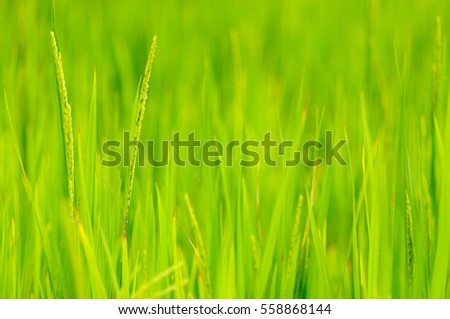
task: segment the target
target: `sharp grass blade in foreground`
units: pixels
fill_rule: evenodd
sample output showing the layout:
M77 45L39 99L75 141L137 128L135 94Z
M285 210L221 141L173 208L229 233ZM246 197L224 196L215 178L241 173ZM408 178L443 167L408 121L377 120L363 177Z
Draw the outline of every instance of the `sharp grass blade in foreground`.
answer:
M20 166L23 176L25 176L25 171L21 154L20 153L17 137L15 129L12 121L11 116L9 109L7 97L5 88L4 90L4 98L6 110L7 115L9 124L13 138L13 143L14 147Z
M74 215L75 186L74 175L74 144L72 124L72 120L71 107L68 100L68 96L65 81L61 54L58 49L55 35L52 30L50 33L52 44L54 59L56 70L56 76L58 87L59 100L61 111L61 118L63 130L65 155L67 179L67 183L69 199L69 204L70 214L73 219Z
M434 263L432 271L431 290L429 295L433 298L446 298L449 281L449 270L450 238L449 231L450 220L449 216L450 206L450 201L446 192L448 192L450 185L450 173L448 169L450 162L449 150L450 144L450 129L448 125L447 128L446 141L442 136L436 117L434 119L435 123L437 148L437 162L442 171L443 183L442 187L438 212L438 216L436 251Z
M91 213L93 213L95 201L95 188L96 166L96 161L97 153L96 155L97 145L97 83L96 70L94 70L93 79L92 91L89 115L88 135L87 139L88 143L86 155L86 168L87 181L86 190L88 194Z
M87 235L81 223L78 223L78 228L80 239L88 266L90 273L90 277L92 281L91 284L91 288L94 298L106 298L107 294L106 290L102 281L102 277L99 272L98 265L97 256L96 258L95 252Z
M150 50L148 56L143 79L137 107L137 114L134 131L134 141L136 142L140 140L140 136L145 112L148 95L149 83L151 75L153 60L155 55L157 39L154 35ZM137 144L131 148L129 176L128 178L126 194L126 205L124 217L123 230L123 236L126 237L129 214L130 209L132 192L134 181L134 174L136 166L136 161L138 150Z
M200 286L200 291L204 293L203 298L211 298L212 296L210 275L207 260L205 247L202 234L201 234L197 219L190 201L188 194L185 194L185 200L188 210L196 242L196 246L194 246L195 252L197 259L199 270L198 278Z
M434 56L434 62L432 66L433 74L433 88L432 107L430 116L431 138L431 156L430 179L430 189L433 211L438 209L437 199L438 195L438 189L436 171L436 162L437 152L436 145L438 142L436 139L436 132L434 116L439 116L440 112L441 89L442 83L442 37L441 20L438 15L436 18L435 45Z

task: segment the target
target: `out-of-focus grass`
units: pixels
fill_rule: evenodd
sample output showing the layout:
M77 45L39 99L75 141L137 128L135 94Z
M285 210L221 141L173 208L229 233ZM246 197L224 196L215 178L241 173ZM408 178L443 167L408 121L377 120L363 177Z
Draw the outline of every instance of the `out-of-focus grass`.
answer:
M450 210L450 121L447 73L447 38L450 22L449 1L291 1L135 1L129 4L117 0L105 2L77 1L55 1L56 29L72 111L75 155L75 207L79 222L70 219L63 137L49 32L52 28L52 1L0 1L0 79L5 89L0 109L0 298L101 297L334 297L449 298ZM133 104L153 35L158 35L158 46L151 79L148 106L142 126L141 140L165 140L178 130L184 138L192 130L200 140L261 139L268 130L276 139L294 139L298 145L310 138L324 139L324 130L333 130L336 138L349 138L344 155L350 166L290 167L271 167L262 163L256 167L177 167L136 167L127 238L122 238L123 210L125 206L128 167L108 168L100 165L102 142L119 138L135 119ZM441 22L441 32L437 31L437 15Z

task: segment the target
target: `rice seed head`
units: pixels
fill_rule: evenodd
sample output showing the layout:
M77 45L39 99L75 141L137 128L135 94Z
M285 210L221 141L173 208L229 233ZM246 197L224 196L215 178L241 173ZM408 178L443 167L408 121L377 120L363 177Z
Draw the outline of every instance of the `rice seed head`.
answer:
M154 36L150 50L148 56L141 88L139 96L138 105L137 115L135 123L134 134L134 141L139 141L145 112L148 95L149 83L151 75L153 61L154 59L157 43L157 38L158 37ZM126 200L126 204L123 228L123 236L126 236L126 232L128 223L129 213L131 203L132 191L134 183L134 177L136 165L136 160L138 153L138 147L134 144L131 149L130 160L130 167L127 188Z
M408 275L409 294L411 298L413 281L414 271L414 252L413 229L413 224L411 208L409 196L406 190L406 217L407 239L408 262L408 271L409 277Z
M135 138L139 138L145 111L148 95L149 83L151 75L153 61L154 59L157 43L157 38L158 37L154 36L150 50L148 56L143 78L142 85L139 98L138 111L136 121L136 125Z
M437 110L440 98L441 77L442 61L442 39L441 20L438 15L436 18L436 34L435 55L433 68L434 78L434 91L433 100L434 112L438 111Z
M75 192L74 173L74 144L72 123L71 108L68 100L68 96L64 76L62 58L57 46L56 38L54 33L52 30L50 33L55 64L56 70L56 76L58 87L59 99L61 111L61 118L63 130L65 155L69 200L70 214L73 218L74 210L74 197Z
M298 241L299 241L300 235L300 229L301 213L303 205L303 197L304 196L300 195L298 201L293 228L292 232L290 245L288 258L287 269L287 282L289 282L293 279L291 278L293 270L292 267L294 260L295 255ZM287 290L287 286L285 286L285 293Z

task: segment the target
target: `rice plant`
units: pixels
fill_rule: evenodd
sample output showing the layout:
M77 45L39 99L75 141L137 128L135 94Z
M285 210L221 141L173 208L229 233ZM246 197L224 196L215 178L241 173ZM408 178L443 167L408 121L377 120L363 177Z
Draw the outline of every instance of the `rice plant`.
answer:
M0 1L0 77L3 93L0 105L0 298L450 298L450 196L450 101L448 77L448 36L450 32L450 1L363 1L327 2L298 0L274 1L168 1L98 2L83 0L74 2L30 0L26 5L19 1ZM317 165L306 165L302 160L330 159L339 140L347 141L338 152L346 164L334 160ZM186 145L192 135L199 144L192 152ZM167 165L153 165L147 158L167 159ZM312 151L302 153L305 143ZM274 147L266 136L279 143ZM189 157L200 163L191 166ZM250 147L243 153L242 143Z
M148 57L146 65L137 107L137 115L134 130L134 141L139 141L145 112L148 95L149 84L151 73L153 61L155 54L157 37L156 39L156 35L153 39L150 51ZM134 177L136 166L136 162L138 150L138 146L134 146L131 151L131 160L126 196L126 205L123 230L124 234L122 235L126 236L126 230L128 222L129 213L131 201L132 189L133 189Z
M69 198L70 213L73 218L74 211L75 190L74 171L74 142L72 124L72 111L68 99L68 95L65 81L61 54L58 49L55 35L52 30L50 33L52 43L53 53L56 71L56 76L60 107L61 109L61 119L63 131L67 180L67 187Z

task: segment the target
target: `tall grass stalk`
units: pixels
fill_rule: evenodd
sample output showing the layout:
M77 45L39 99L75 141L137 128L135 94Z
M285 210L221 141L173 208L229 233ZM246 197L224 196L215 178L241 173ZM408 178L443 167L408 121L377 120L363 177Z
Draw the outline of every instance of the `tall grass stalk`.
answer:
M75 186L74 167L74 144L71 108L68 98L67 90L65 81L61 54L58 49L55 35L52 30L50 33L56 70L56 76L58 88L59 102L61 110L61 118L63 130L64 140L65 157L67 178L67 183L69 199L69 204L70 214L73 219L74 215Z
M152 67L155 54L157 41L157 37L154 35L150 50L148 56L141 88L138 103L137 115L135 123L134 137L134 141L139 141L145 112L146 108L146 104L148 96L149 83L151 75ZM133 146L131 150L130 159L131 159L130 166L126 195L126 205L124 217L123 230L123 236L126 236L128 221L130 210L131 200L134 181L134 176L136 165L136 161L138 150L138 146Z
M433 210L437 210L437 196L436 165L435 161L436 153L436 145L435 126L434 117L438 114L439 110L440 94L441 90L442 56L442 39L441 20L439 16L436 19L435 44L434 58L433 71L433 87L432 110L430 117L431 137L431 157L430 180L430 188Z

